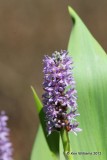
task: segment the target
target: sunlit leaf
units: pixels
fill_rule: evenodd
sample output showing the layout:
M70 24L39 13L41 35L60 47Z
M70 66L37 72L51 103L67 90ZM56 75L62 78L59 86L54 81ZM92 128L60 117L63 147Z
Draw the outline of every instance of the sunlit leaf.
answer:
M73 21L73 26L72 31L70 37L68 48L69 51L71 56L73 57L75 69L74 70L74 76L76 81L78 94L78 104L80 116L78 118L79 123L80 121L80 127L84 130L76 136L71 133L69 133L72 149L75 152L92 152L92 154L96 151L98 155L78 155L74 155L74 160L107 160L107 56L103 49L101 47L96 41L90 33L84 24L79 17L71 7L69 7L69 12L71 17ZM102 152L100 156L100 153L97 152Z

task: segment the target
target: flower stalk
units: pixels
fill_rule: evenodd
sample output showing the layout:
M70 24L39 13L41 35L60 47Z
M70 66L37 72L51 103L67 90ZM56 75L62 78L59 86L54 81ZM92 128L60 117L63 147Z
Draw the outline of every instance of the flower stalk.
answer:
M66 160L73 160L73 156L70 154L71 152L70 140L69 139L68 132L66 130L62 129L61 132L61 137L64 150L64 155Z

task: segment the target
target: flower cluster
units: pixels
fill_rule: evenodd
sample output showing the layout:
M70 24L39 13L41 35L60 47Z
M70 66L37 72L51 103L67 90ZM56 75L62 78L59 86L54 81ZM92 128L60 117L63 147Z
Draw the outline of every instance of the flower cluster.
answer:
M9 129L7 127L7 123L8 117L6 116L4 111L3 110L0 114L0 160L13 160L12 155L12 150L13 152L12 145L9 140L8 135L9 137Z
M43 99L44 111L46 115L46 119L47 127L48 134L51 134L51 132L56 130L59 131L63 128L64 128L68 131L71 131L75 133L81 131L80 127L79 129L78 127L78 123L75 118L75 117L79 115L80 114L76 113L77 109L77 92L75 88L75 81L74 79L72 69L73 71L73 65L72 67L73 61L72 59L69 55L68 57L68 52L64 50L60 50L62 51L60 52L55 51L52 55L52 57L50 57L46 55L43 61L44 63L44 68L43 73L44 71L44 77L43 88L45 92L42 97L43 97Z

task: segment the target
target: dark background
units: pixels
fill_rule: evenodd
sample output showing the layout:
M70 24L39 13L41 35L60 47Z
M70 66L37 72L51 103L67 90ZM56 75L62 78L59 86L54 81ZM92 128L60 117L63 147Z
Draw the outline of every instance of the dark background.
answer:
M38 94L41 98L42 90L42 80L43 76L42 71L42 61L44 54L51 54L54 50L66 49L71 29L71 20L68 13L67 8L68 4L73 6L76 10L85 23L91 31L95 38L98 40L105 50L107 50L107 0L94 0L92 1L86 0L36 0L0 0L0 110L6 110L6 111L10 118L8 124L11 129L11 137L10 137L14 147L14 160L29 160L32 147L33 143L36 133L38 125L38 119L30 86L31 84L35 87Z

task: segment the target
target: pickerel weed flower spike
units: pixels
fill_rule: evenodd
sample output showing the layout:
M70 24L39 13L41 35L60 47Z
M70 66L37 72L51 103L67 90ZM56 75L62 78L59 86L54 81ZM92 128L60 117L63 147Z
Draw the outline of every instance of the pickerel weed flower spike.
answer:
M12 156L13 148L12 150L12 145L9 140L9 136L8 138L9 134L9 129L7 127L7 123L8 117L6 116L4 111L3 110L0 114L0 160L13 160Z
M44 63L44 68L43 73L44 71L44 77L43 88L45 92L42 97L43 97L43 99L44 111L46 115L46 119L47 127L48 134L51 134L52 131L61 131L62 127L64 129L65 127L66 131L71 131L75 133L75 134L81 130L82 129L78 128L78 123L75 118L80 114L76 113L77 109L77 92L75 88L75 81L74 79L72 69L73 71L73 61L71 57L69 55L68 57L68 52L64 50L60 50L62 51L60 52L55 51L52 55L52 57L50 57L46 55L43 61Z

